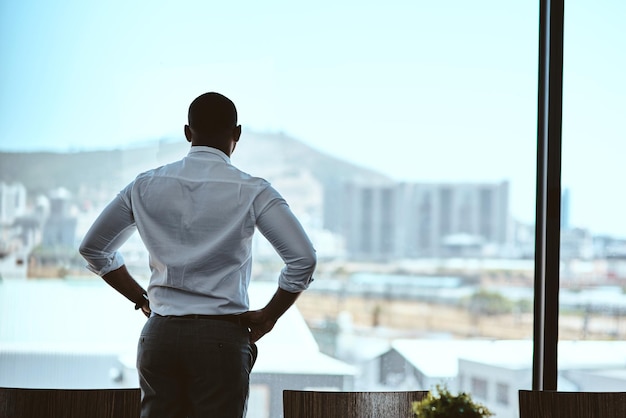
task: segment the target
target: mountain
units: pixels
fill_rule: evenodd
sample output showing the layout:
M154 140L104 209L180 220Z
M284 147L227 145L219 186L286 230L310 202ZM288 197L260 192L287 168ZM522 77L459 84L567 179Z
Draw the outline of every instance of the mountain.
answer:
M46 193L52 189L63 187L76 194L84 194L85 190L93 189L118 190L130 181L140 172L181 158L188 152L189 144L182 138L167 138L147 142L132 147L121 149L63 153L45 152L0 152L0 182L10 183L17 182L24 184L30 194ZM345 162L340 159L318 151L295 139L281 133L261 133L244 131L241 141L232 158L233 164L252 175L263 177L273 182L306 177L311 177L323 187L331 187L345 181L354 181L370 183L386 183L391 181L386 175Z

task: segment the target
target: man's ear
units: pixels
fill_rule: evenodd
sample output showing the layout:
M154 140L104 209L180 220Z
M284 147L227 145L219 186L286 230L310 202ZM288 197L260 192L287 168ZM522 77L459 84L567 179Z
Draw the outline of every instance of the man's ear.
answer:
M193 135L191 129L189 125L185 125L184 128L184 133L186 138L188 142L192 142L192 139Z
M233 130L233 138L235 142L238 142L240 138L242 130L242 129L241 125L237 125Z

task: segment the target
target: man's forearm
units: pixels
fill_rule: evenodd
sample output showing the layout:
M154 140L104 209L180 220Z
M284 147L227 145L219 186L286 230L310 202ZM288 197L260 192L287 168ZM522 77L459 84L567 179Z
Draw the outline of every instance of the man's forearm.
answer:
M263 309L265 315L275 321L283 315L295 302L299 296L300 296L301 292L296 293L292 293L282 289L278 288L276 292L272 298L268 303Z
M143 297L146 292L143 288L129 273L125 265L122 265L121 267L102 276L103 279L112 287L136 305L143 307L148 301Z

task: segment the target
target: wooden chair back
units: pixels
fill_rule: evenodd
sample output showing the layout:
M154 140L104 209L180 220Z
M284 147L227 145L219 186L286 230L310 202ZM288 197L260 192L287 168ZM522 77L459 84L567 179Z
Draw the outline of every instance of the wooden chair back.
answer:
M519 404L520 418L626 418L626 392L575 392L541 391L519 390Z
M4 388L0 387L0 417L23 418L140 418L140 389L88 389L84 390L72 389L34 389Z
M376 392L346 392L312 391L283 390L283 418L378 418L385 417L408 418L414 417L412 410L412 403L425 397L429 391Z

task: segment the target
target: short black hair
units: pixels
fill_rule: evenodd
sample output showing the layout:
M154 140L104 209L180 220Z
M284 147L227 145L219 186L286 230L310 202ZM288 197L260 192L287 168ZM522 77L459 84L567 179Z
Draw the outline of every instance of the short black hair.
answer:
M228 129L231 129L237 126L237 111L233 102L225 96L215 92L208 92L197 97L190 105L188 113L188 124L192 129L200 134L209 135L221 133Z

